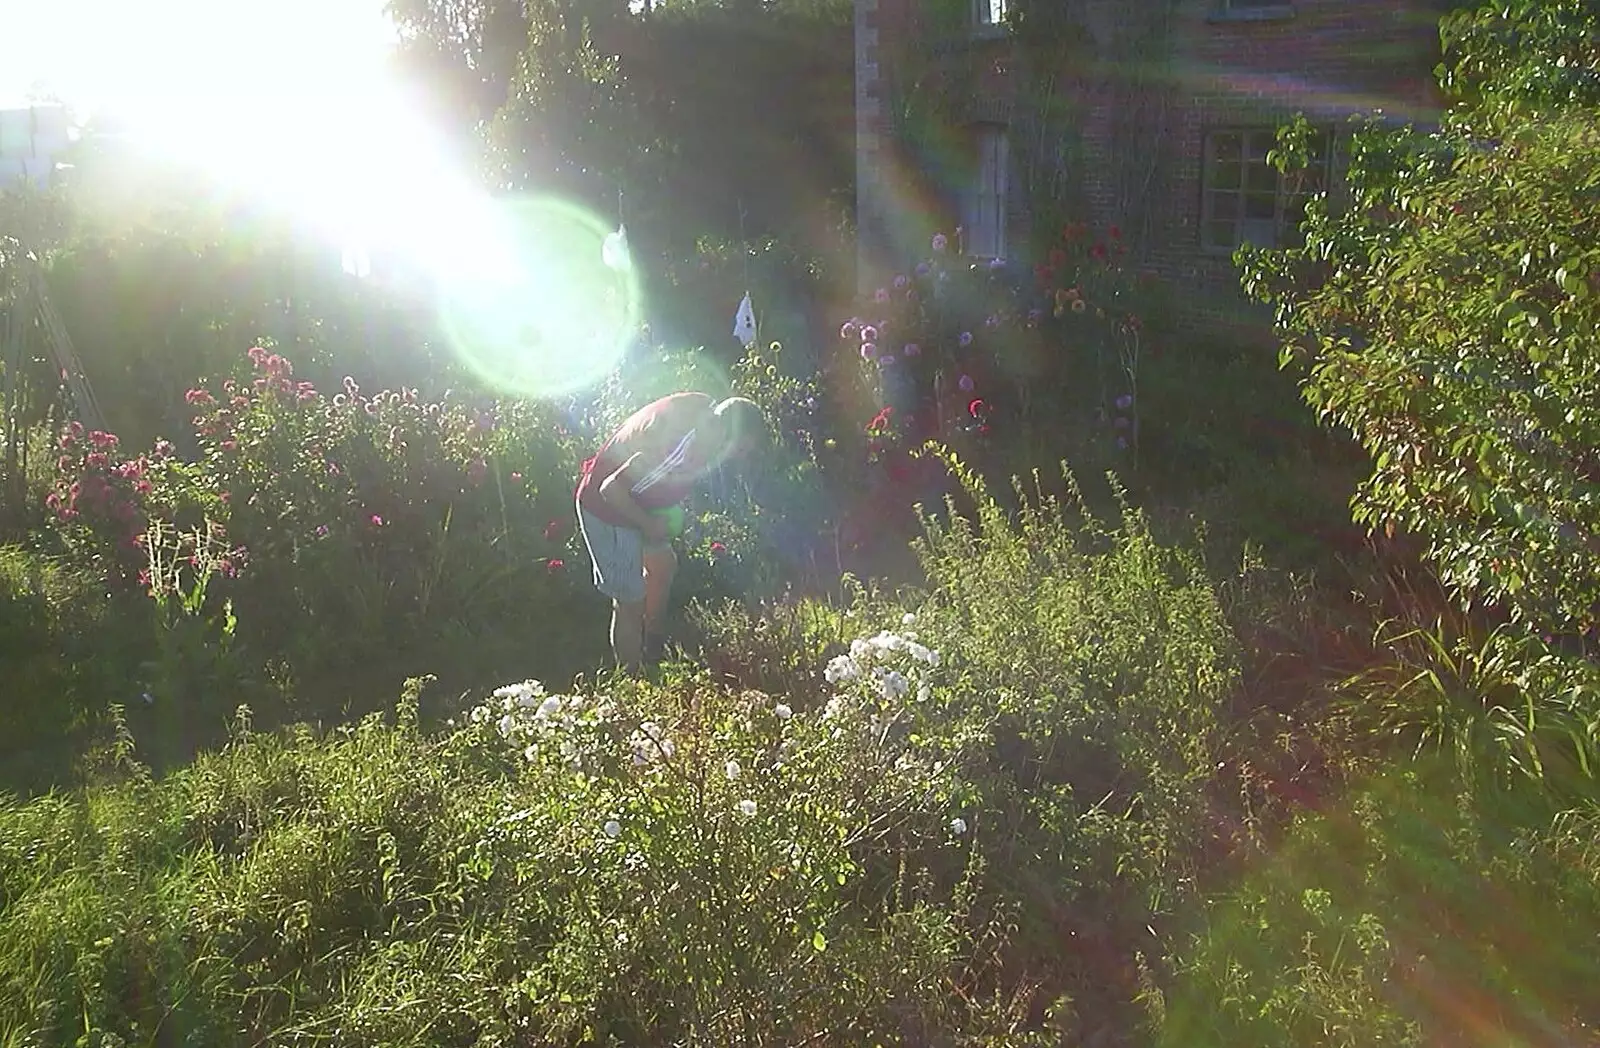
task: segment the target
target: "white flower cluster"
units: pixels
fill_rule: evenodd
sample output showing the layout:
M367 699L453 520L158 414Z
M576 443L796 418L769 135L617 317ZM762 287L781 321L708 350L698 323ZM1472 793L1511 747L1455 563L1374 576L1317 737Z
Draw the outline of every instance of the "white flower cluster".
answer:
M581 772L583 750L575 730L581 726L598 725L610 719L615 712L609 700L600 699L592 703L581 696L564 696L548 694L540 681L529 680L496 688L490 701L471 709L467 719L472 724L493 723L502 738L523 746L523 756L531 762L537 758L543 746L553 746L569 769Z
M915 632L894 633L886 630L868 638L859 638L852 642L850 653L834 657L825 668L824 676L829 684L847 684L859 681L870 683L884 701L900 700L910 692L912 681L894 662L932 668L939 667L941 660L940 653L920 643ZM836 716L842 708L842 700L835 696L824 711L824 717ZM924 682L918 688L918 701L927 701L930 687ZM908 613L902 620L904 625L913 625L916 617Z
M633 763L637 767L649 765L657 761L670 759L675 754L675 745L664 729L652 721L644 721L629 739Z

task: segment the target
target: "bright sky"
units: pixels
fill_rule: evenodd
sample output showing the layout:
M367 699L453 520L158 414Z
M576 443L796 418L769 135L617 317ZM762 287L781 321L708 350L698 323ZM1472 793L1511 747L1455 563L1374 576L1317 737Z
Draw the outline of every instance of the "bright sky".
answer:
M601 248L608 228L593 216L558 203L530 201L522 211L497 201L437 142L404 89L386 75L384 60L395 35L383 13L384 0L0 0L0 106L17 104L40 81L81 114L111 107L145 151L210 173L219 191L276 202L302 220L303 228L354 258L364 249L415 259L435 272L448 290L442 300L452 340L472 366L494 381L531 393L584 384L604 374L636 331L640 291L627 266L606 265Z
M259 97L270 88L287 93L324 92L371 75L393 33L382 12L385 0L0 0L0 105L16 104L35 82L45 81L78 108L91 108L108 101L164 106L172 99L220 98L242 94Z

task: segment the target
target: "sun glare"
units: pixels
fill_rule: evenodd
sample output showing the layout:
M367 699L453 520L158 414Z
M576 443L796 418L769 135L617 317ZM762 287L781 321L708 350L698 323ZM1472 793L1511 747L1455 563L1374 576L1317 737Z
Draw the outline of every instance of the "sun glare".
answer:
M228 193L288 210L356 274L367 275L381 259L396 259L432 274L441 321L458 353L487 381L524 394L567 393L600 377L614 365L639 321L639 288L630 267L607 249L608 224L574 206L551 200L495 200L448 156L385 61L396 36L382 12L383 0L280 0L272 5L228 0L42 0L0 0L0 7L25 7L20 20L8 11L0 49L0 95L17 94L41 82L81 114L113 113L137 150L205 173Z

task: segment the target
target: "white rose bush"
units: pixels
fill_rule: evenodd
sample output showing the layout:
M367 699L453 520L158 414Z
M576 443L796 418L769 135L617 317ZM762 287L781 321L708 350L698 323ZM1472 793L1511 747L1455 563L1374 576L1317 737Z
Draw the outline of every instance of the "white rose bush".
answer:
M730 1043L741 1035L731 1016L761 1017L765 1029L815 1029L829 1003L812 997L839 964L857 968L877 950L898 974L870 991L888 1000L909 996L934 999L966 931L954 900L968 871L971 839L981 827L963 777L966 753L961 735L926 731L943 659L910 629L872 633L814 669L830 697L815 705L693 681L668 690L627 683L610 695L551 694L536 680L503 686L461 716L448 744L487 757L510 772L499 843L515 861L503 874L548 900L552 919L567 923L547 957L528 960L510 993L553 1040L605 1023L623 1037L628 1015L644 1030L685 1022L702 1036ZM919 887L883 894L908 859L928 868ZM622 988L623 973L649 965L649 981Z

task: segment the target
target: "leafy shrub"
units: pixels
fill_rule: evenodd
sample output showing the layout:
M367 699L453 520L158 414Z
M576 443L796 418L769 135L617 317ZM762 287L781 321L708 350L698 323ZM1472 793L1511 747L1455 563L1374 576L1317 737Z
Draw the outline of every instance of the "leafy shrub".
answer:
M948 650L961 675L957 694L983 696L997 731L997 758L1007 781L994 801L1038 829L1019 836L1009 868L1027 867L1030 855L1051 854L1062 902L1112 901L1116 919L1141 920L1170 912L1183 894L1205 843L1205 801L1201 787L1214 769L1219 743L1219 714L1237 674L1235 640L1202 565L1186 554L1157 546L1140 514L1130 509L1115 529L1085 515L1079 524L1067 519L1082 506L1017 484L1021 513L1012 521L977 478L951 461L976 509L976 522L952 511L949 523L930 522L918 550L930 585L928 642Z
M1504 625L1487 629L1466 616L1451 616L1424 627L1385 622L1375 644L1386 657L1343 684L1355 722L1409 751L1410 756L1440 761L1455 771L1463 788L1473 792L1522 791L1532 785L1554 797L1580 802L1597 797L1596 773L1600 760L1600 677L1593 664L1563 657L1540 639Z
M18 547L0 547L0 660L5 666L5 698L0 707L0 788L26 792L71 782L74 761L100 726L108 702L137 703L141 698L136 671L148 652L150 618L145 603L133 594L113 594L108 601L102 580L66 560Z
M1502 605L1538 629L1579 632L1593 628L1600 601L1600 519L1597 402L1600 386L1592 333L1600 322L1600 227L1590 200L1600 161L1594 118L1600 97L1590 70L1599 17L1590 4L1520 1L1453 13L1442 26L1448 53L1443 84L1457 102L1440 131L1428 133L1365 124L1351 142L1350 207L1337 211L1323 198L1308 208L1303 248L1243 253L1246 288L1276 306L1287 361L1306 363L1305 396L1327 419L1351 430L1372 457L1371 473L1354 500L1357 519L1371 526L1408 531L1426 540L1429 558L1458 592ZM1277 160L1289 171L1307 158L1307 125L1302 119L1283 134Z
M0 807L0 1030L8 1041L199 1039L209 1044L302 1043L470 1044L532 1039L545 1043L759 1043L773 1039L843 1045L981 1028L988 1013L952 991L970 941L967 826L959 817L960 748L897 726L921 692L909 663L906 689L850 688L827 709L793 709L770 697L687 680L668 692L634 684L606 694L550 695L533 682L503 688L440 738L417 733L415 693L403 702L397 727L374 717L322 739L254 734L242 718L231 747L157 783L139 775L86 793ZM927 667L931 659L877 635L882 656Z
M1430 760L1386 774L1325 815L1306 816L1282 850L1206 909L1191 943L1178 949L1177 977L1164 997L1164 1020L1157 1043L1173 1045L1354 1046L1454 1043L1582 1043L1595 1025L1593 929L1600 918L1600 868L1595 865L1592 815L1574 812L1560 825L1531 818L1520 802L1503 795L1463 796L1453 767Z
M569 604L581 575L566 568L575 546L570 495L578 454L576 437L545 405L428 402L413 389L364 394L352 378L332 397L296 377L288 359L256 347L243 377L200 384L188 392L200 456L185 462L165 440L148 453L127 455L113 434L64 432L57 488L50 498L66 548L78 562L99 564L116 588L142 590L156 603L149 654L137 674L139 689L183 712L175 721L222 726L222 711L203 709L221 683L227 691L272 655L281 678L316 679L355 661L410 649L419 669L464 666L470 676L507 660L557 673L578 669L604 633L581 615L537 616L531 608ZM470 661L451 654L473 637L480 641ZM578 631L592 628L586 647Z
M1061 993L1075 1003L1060 1014L1100 1026L1131 1014L1142 989L1136 974L1140 954L1154 951L1149 929L1166 929L1197 897L1197 877L1215 853L1217 812L1211 791L1224 750L1223 715L1238 678L1237 642L1202 565L1192 556L1157 545L1142 517L1130 509L1116 528L1079 513L1077 502L1017 488L1022 510L1014 519L960 461L942 452L976 510L963 515L952 497L943 522L929 518L918 550L926 588L894 595L854 586L845 611L803 603L761 612L711 612L701 616L704 655L715 670L740 683L760 682L794 697L795 706L830 708L841 688L862 686L916 695L910 736L961 741L957 749L970 754L964 818L984 859L984 876L974 885L982 905L1014 916L1019 932L1005 949L1041 980L1024 997ZM925 646L942 654L928 693L893 676L900 662L914 664ZM847 640L852 623L893 621L903 618L895 636ZM822 643L834 657L822 680L806 675L802 653Z

